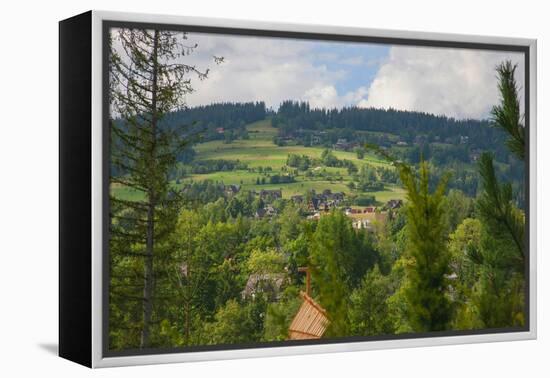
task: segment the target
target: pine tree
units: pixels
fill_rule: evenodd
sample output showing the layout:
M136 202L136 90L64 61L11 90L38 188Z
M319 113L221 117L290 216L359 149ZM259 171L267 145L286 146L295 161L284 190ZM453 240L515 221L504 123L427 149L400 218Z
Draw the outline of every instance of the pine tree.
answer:
M171 260L173 251L167 240L176 223L180 197L170 186L169 175L175 164L177 154L182 152L189 140L189 127L162 127L161 121L167 113L185 107L185 94L193 92L191 77L206 78L209 70L200 71L194 66L182 63L186 56L197 48L197 44L187 45L187 34L181 32L135 29L113 29L110 42L111 166L118 175L111 175L110 184L120 186L137 193L134 201L111 196L111 239L110 244L111 270L111 311L116 315L110 325L113 337L122 334L127 329L133 336L123 341L131 344L125 346L146 348L152 346L152 327L160 321L158 314L166 305L161 301L164 282L168 281L167 272L161 265ZM128 308L124 302L131 300L135 303ZM139 329L139 344L135 338Z
M407 265L406 274L407 283L403 286L408 322L416 332L438 331L447 329L452 319L453 311L452 304L448 294L451 255L448 250L448 234L447 215L445 209L445 192L451 175L445 173L432 191L430 187L432 182L428 163L421 158L418 173L409 165L397 160L385 151L374 145L366 144L367 148L373 150L387 160L392 162L399 172L400 178L407 192L406 219L407 249L406 254L411 260L411 264Z
M524 324L524 294L525 284L524 280L525 260L525 215L514 203L512 187L509 183L499 183L491 154L483 153L479 162L479 170L482 181L482 191L477 202L477 208L482 225L481 249L471 251L469 258L479 267L480 276L474 300L479 318L485 328L505 327ZM518 90L515 78L516 66L507 60L497 67L501 100L500 104L492 108L493 124L508 134L507 146L518 159L525 160L525 143L524 128L520 111Z
M491 113L494 125L507 133L509 137L507 145L511 152L515 154L518 159L524 160L525 154L525 129L523 123L523 117L520 113L520 108L518 90L517 84L515 78L515 72L518 66L512 64L511 61L506 61L497 66L497 70L499 82L498 86L501 97L501 103L493 108Z
M331 322L326 335L340 337L348 335L350 331L350 326L348 317L349 299L351 292L350 278L358 252L358 239L349 219L341 212L333 211L330 215L324 216L319 220L311 245L310 260L312 276L312 284L313 292L317 294L319 302L327 312Z
M514 264L519 271L523 270L525 254L524 237L525 220L523 214L513 203L513 197L512 188L509 183L501 184L497 180L492 156L488 153L483 153L480 158L479 169L482 180L482 186L483 190L477 202L478 211L482 220L493 238L497 239L506 240L505 244L513 246L513 254L507 258L508 263Z
M401 179L407 191L407 221L406 225L408 253L413 262L407 272L408 285L405 293L409 322L416 331L437 331L446 329L451 319L452 313L451 303L447 293L450 256L447 248L446 217L443 202L449 176L445 175L438 184L434 191L430 192L430 179L428 163L421 161L418 177L409 165L398 164Z

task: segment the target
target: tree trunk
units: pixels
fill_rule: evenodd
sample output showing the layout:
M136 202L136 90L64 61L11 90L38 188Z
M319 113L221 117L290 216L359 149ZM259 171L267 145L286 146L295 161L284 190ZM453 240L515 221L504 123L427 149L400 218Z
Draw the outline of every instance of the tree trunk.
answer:
M150 182L148 192L146 246L146 252L144 272L143 324L141 339L141 348L146 348L150 346L150 331L153 308L154 267L154 251L155 215L156 201L155 182ZM158 48L159 32L155 29L154 36L152 60L153 66L152 78L151 115L151 132L150 167L151 172L155 172L156 153L157 117L158 59ZM152 174L150 179L153 180L156 175Z

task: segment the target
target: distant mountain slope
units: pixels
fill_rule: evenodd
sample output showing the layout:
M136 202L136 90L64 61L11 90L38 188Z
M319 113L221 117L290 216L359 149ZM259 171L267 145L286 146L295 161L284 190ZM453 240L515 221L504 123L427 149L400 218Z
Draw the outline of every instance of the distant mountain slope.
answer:
M354 107L339 109L311 109L307 103L287 101L282 104L273 118L273 125L279 129L282 136L291 135L297 136L308 131L339 130L334 137L354 140L363 139L362 134L356 132L371 132L392 134L399 137L398 140L411 144L417 142L437 142L455 144L462 143L478 149L493 149L499 144L505 149L503 144L504 136L500 130L493 128L487 120L458 120L451 118L424 113L391 109L359 108ZM378 143L384 145L388 140L382 137Z
M359 143L373 143L383 146L389 146L398 142L409 145L439 144L446 145L462 145L471 153L488 150L494 153L498 161L508 162L509 154L504 144L505 137L501 131L491 126L489 120L461 120L425 113L390 109L360 108L352 107L340 109L312 109L307 102L284 101L277 111L267 109L264 102L232 103L223 103L194 107L170 113L163 119L163 124L169 127L184 126L189 133L200 132L200 141L223 140L231 141L235 139L248 138L247 124L270 118L273 126L277 128L279 138L291 138L300 144L309 145L318 139L318 144L329 146L335 144L340 138Z

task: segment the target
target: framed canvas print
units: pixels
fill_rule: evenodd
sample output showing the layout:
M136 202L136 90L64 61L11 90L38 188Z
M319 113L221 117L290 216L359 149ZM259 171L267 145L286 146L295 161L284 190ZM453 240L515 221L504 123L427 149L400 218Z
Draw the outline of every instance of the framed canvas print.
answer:
M528 339L536 338L536 40L456 35L91 11L60 22L60 355L87 366L98 367Z

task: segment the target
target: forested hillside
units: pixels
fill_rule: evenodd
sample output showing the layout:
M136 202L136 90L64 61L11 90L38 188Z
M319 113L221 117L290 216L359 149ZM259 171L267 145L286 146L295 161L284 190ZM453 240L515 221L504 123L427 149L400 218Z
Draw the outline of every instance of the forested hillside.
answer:
M417 112L377 109L348 108L338 109L312 109L307 102L284 101L276 111L267 109L264 103L223 103L187 108L166 114L158 126L171 130L184 126L186 131L184 136L191 142L176 158L189 168L180 167L173 175L174 180L181 181L193 174L221 172L248 169L245 161L231 160L235 156L245 157L248 152L261 156L261 152L254 143L271 141L284 156L298 152L311 157L319 156L321 150L328 148L343 156L349 153L364 155L364 146L369 143L390 150L392 155L413 165L423 160L433 163L432 172L435 181L447 171L451 171L454 176L448 187L458 189L473 197L477 195L479 188L479 177L474 168L483 151L489 151L494 155L498 176L511 182L515 191L516 200L522 205L524 201L523 184L523 163L513 158L505 143L505 132L492 126L490 120L457 120L447 117ZM217 154L196 155L196 150L209 151L213 141L220 141L224 145L215 145ZM243 184L262 179L261 175L247 175L237 174ZM226 159L225 164L216 164L215 159ZM212 174L209 179L224 179ZM342 172L332 177L347 176ZM260 130L255 126L264 121ZM248 163L255 164L254 158ZM355 168L361 170L361 164Z
M516 68L508 61L498 67L500 98L487 121L459 121L425 114L371 109L311 110L306 103L286 102L276 111L266 109L264 103L226 103L186 109L185 98L193 92L189 77L208 80L208 71L181 63L180 58L196 52L194 47L187 47L185 33L158 30L120 29L115 36L125 49L110 52L111 120L108 274L108 351L208 348L303 339L370 340L372 336L406 335L523 330L526 324L526 219L523 190L525 135L514 74ZM305 306L318 312L325 319L315 334L290 328Z

